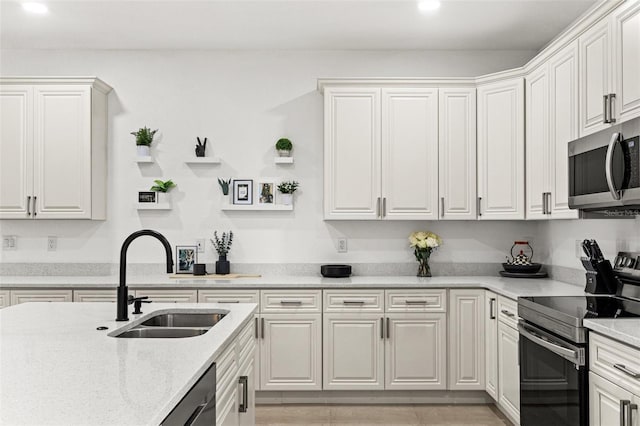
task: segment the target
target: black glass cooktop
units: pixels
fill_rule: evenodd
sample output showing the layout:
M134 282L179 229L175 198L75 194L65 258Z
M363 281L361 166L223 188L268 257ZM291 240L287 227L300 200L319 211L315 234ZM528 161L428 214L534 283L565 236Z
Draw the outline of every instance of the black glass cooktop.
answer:
M586 318L611 318L640 317L640 301L631 300L612 296L555 296L551 297L520 297L530 303L525 302L527 306L532 307L532 303L543 308L547 313L552 311L564 317L570 317L579 321Z

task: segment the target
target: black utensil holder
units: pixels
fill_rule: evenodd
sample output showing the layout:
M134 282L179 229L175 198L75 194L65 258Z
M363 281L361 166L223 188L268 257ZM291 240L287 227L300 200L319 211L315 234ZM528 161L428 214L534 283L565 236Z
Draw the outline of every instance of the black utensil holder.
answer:
M593 294L604 294L615 295L617 291L617 280L613 272L612 266L608 260L603 260L603 261L591 264L592 268L587 270L586 275L586 281L585 292Z

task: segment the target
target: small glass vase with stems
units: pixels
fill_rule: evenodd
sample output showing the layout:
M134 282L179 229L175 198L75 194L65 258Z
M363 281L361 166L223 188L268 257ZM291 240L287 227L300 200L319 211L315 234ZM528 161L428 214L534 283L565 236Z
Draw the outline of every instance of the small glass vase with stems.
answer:
M410 245L414 250L414 254L419 264L417 276L420 277L432 277L429 261L432 252L438 248L442 243L442 239L437 235L431 232L425 231L419 231L411 234L409 238Z

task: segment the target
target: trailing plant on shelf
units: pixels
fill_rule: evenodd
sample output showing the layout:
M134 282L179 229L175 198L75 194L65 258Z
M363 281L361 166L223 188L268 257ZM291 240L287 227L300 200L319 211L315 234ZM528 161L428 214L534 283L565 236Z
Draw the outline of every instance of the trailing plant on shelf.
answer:
M292 205L293 201L293 194L298 188L300 184L296 181L285 181L280 183L277 187L280 192L281 192L281 196L282 204L287 205Z
M414 254L419 265L417 277L431 277L431 272L429 264L429 260L431 253L441 245L443 241L437 234L426 231L413 232L409 237L410 245L414 250Z
M149 146L152 144L154 136L157 133L158 129L152 131L151 129L145 126L146 127L141 128L137 131L130 133L136 137L136 145L141 146Z
M222 190L224 196L229 194L229 186L231 182L231 178L230 178L227 180L222 179L218 178L218 182Z
M289 139L285 138L281 138L276 142L275 146L278 152L279 156L283 157L287 157L289 156L293 146L292 143Z
M152 191L165 193L167 192L172 188L176 186L176 184L170 180L165 181L159 180L154 180L155 185L154 185L149 189Z
M212 244L219 256L219 260L216 263L216 274L224 275L229 274L230 270L230 263L227 259L227 256L231 248L233 241L233 231L223 232L221 237L219 237L217 231L214 231L214 238L210 240Z

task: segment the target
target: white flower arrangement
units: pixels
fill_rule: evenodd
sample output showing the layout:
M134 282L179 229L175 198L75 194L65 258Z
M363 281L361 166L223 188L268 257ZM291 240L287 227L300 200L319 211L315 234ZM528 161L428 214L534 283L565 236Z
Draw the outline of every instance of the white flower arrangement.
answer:
M442 239L437 235L431 232L425 231L420 231L412 233L409 237L410 246L417 251L428 250L430 251L439 247L442 243Z

